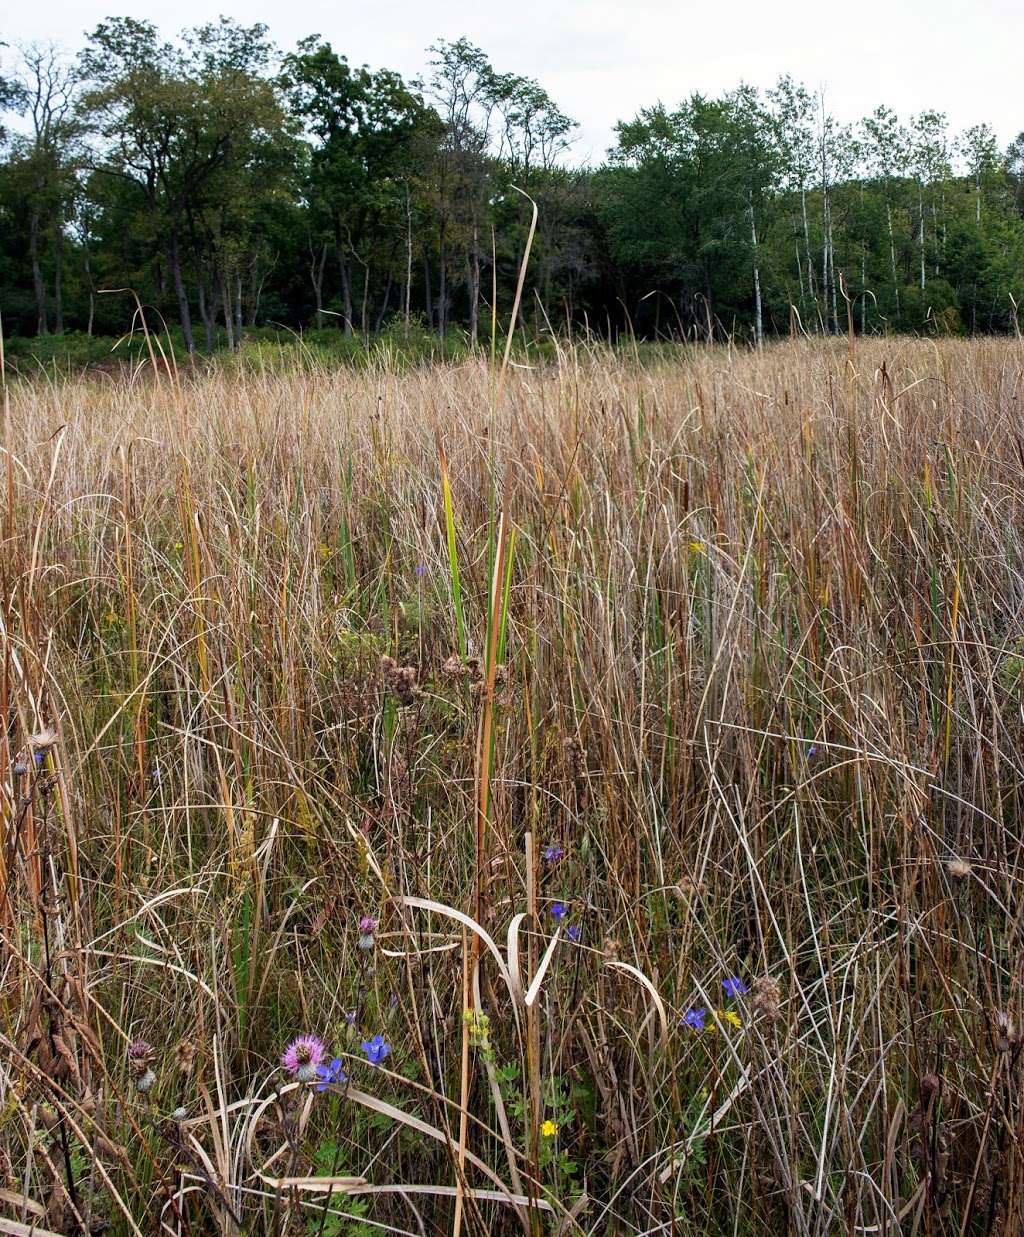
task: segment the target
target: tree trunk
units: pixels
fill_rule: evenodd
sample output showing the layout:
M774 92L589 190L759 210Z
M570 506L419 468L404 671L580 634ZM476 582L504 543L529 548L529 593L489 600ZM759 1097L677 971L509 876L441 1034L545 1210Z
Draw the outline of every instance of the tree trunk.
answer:
M316 308L316 326L318 330L323 328L323 298L322 294L324 273L327 253L327 245L325 241L321 246L319 257L311 252L312 261L310 267L310 274L315 296Z
M424 275L425 315L428 328L433 328L435 324L434 319L434 312L432 298L432 290L431 275L428 256L425 252L423 257Z
M36 329L38 334L46 334L48 330L46 291L39 256L39 240L40 218L38 210L33 210L30 215L29 246L37 313L37 325Z
M185 349L189 356L193 355L195 350L190 309L181 267L178 224L176 220L171 226L168 253L168 260L177 299Z
M763 346L763 325L761 289L759 271L758 244L755 222L755 218L752 200L749 200L749 209L753 257L753 273L755 308L755 326L756 342L759 349Z
M404 319L406 331L408 331L410 320L413 250L411 199L408 184L406 184L406 193L407 235L406 268L406 278L404 308Z
M470 347L475 348L478 342L478 322L481 269L477 225L474 220L472 231L472 241L469 259L469 279Z
M213 353L215 344L215 324L207 301L205 279L201 273L198 282L198 306L204 326L206 349L208 353Z
M95 289L92 277L88 230L86 228L83 243L83 257L84 271L88 288L88 306L87 335L92 336L93 328L95 309Z
M229 350L235 350L234 316L232 310L230 280L221 274L218 280L220 288L224 320Z
M351 337L353 333L353 313L349 265L347 259L343 256L339 257L342 288L343 314L343 329L346 337Z
M806 189L801 186L801 202L803 229L805 246L805 261L807 272L808 289L808 301L804 306L805 312L811 299L816 302L817 298L814 286L814 265L811 248L806 196Z
M795 252L798 276L800 299L802 307L806 310L807 302L805 298L803 264L798 241L795 245Z
M241 272L235 274L235 329L236 347L241 347L243 336L243 284Z
M926 283L925 254L925 234L924 221L923 190L919 181L919 232L920 262L920 286L922 293L925 289Z
M64 247L64 236L62 223L59 216L55 214L52 222L54 241L54 328L56 334L63 334L64 328L62 286Z
M889 237L891 269L894 290L897 324L899 325L901 313L900 306L900 289L896 261L891 206L887 196L886 204L887 222Z
M443 337L446 331L447 323L447 294L446 243L446 219L442 216L439 227L439 265L440 269L437 314L438 333Z
M381 306L375 320L374 330L378 333L382 329L385 315L387 311L393 284L393 275L390 268Z

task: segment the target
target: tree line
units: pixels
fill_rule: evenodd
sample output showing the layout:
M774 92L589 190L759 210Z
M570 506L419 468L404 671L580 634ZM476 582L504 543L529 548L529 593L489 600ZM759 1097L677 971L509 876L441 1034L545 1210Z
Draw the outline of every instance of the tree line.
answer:
M166 40L152 23L120 16L99 24L75 57L41 44L6 50L0 91L0 310L7 335L116 334L126 328L134 296L176 324L187 351L237 346L257 326L369 337L389 325L463 334L470 346L488 336L512 298L535 200L540 220L521 311L526 331L582 327L605 336L749 338L792 332L982 332L1019 330L1018 306L1024 297L1024 133L1004 151L985 123L953 135L943 113L927 109L904 120L882 105L857 124L839 124L824 96L785 76L768 92L742 85L716 99L693 93L674 109L658 104L617 125L614 144L600 167L573 166L574 123L534 78L497 70L483 51L464 39L432 45L422 79L407 81L391 70L355 66L317 34L281 55L263 25L245 26L224 18Z

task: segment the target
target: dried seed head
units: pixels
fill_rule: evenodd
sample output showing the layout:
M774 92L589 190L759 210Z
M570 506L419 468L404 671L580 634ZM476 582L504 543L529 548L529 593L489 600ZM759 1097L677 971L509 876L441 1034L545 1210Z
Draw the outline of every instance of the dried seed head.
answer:
M770 1022L777 1022L782 1018L780 986L777 980L768 976L763 976L755 979L753 983L753 995L751 1001L752 1012Z
M412 704L423 694L417 682L418 672L415 666L409 665L400 667L393 658L386 656L381 658L381 667L386 687L394 694L400 705L404 707Z
M617 961L619 956L619 945L617 939L611 936L605 938L603 946L603 957L605 962L608 963Z
M947 867L947 871L952 878L959 880L966 878L971 875L972 869L972 865L965 860L958 858L948 862Z
M995 1018L995 1035L997 1052L1009 1052L1011 1048L1019 1042L1019 1032L1013 1019L1006 1011L997 1011Z
M175 1065L179 1072L187 1076L191 1073L194 1067L197 1055L197 1049L194 1041L187 1039L181 1039L174 1050Z
M44 752L49 750L56 745L58 736L56 730L51 727L46 727L41 731L29 736L27 740L28 745L36 752Z
M156 1075L152 1069L146 1068L144 1072L136 1078L136 1088L143 1093L148 1092L153 1086L156 1080Z
M458 653L453 653L442 663L442 673L448 678L455 679L464 676L465 668L461 658Z
M939 1075L930 1072L922 1076L919 1085L922 1104L927 1104L939 1091L941 1087L941 1080Z

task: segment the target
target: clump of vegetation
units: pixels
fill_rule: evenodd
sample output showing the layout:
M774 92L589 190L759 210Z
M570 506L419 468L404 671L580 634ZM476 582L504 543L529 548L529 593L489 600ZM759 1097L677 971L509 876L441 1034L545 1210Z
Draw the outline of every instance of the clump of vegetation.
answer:
M1016 1232L1022 1223L1021 1076L1021 592L1024 514L1017 417L1021 343L946 341L698 350L644 366L605 351L565 348L545 367L402 366L385 350L362 366L159 368L148 380L10 379L7 389L3 595L4 800L0 856L0 1230L15 1232L415 1233Z

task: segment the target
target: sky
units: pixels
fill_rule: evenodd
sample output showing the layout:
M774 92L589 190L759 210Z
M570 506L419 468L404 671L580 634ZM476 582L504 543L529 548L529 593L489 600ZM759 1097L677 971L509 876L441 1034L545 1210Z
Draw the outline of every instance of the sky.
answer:
M571 161L598 162L614 139L614 124L659 101L671 106L694 91L713 95L744 81L764 89L787 72L813 89L824 88L831 111L843 122L857 120L883 102L904 117L930 107L946 112L954 131L987 121L1004 147L1024 126L1024 98L1020 92L1019 55L1024 43L1024 1L1013 0L868 0L842 5L821 0L731 0L727 3L687 0L506 0L502 3L445 0L433 5L416 0L334 0L249 0L232 9L229 0L136 0L130 5L111 0L53 0L34 5L6 0L2 38L9 42L49 40L76 51L84 33L107 15L128 13L154 21L166 36L224 13L246 23L265 21L278 45L287 51L303 36L318 32L353 63L394 69L410 78L424 72L430 42L465 36L485 50L496 70L536 77L562 109L581 123Z

